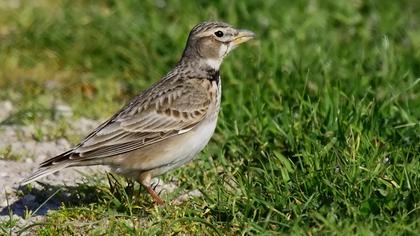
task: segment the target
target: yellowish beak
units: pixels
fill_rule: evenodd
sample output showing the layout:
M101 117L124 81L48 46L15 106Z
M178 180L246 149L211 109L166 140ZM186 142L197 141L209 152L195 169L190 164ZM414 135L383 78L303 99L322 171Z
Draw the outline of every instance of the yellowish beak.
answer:
M238 30L238 35L236 36L232 42L233 45L236 46L245 42L246 42L255 37L255 34L253 32L246 30Z

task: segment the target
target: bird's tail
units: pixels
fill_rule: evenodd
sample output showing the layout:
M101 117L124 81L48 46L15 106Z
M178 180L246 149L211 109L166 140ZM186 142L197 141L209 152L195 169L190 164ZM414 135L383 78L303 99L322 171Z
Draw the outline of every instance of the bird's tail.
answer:
M42 167L40 168L30 176L21 181L20 185L23 186L39 179L45 176L52 174L69 166L71 164L68 162L61 162L63 163L59 163L45 167Z
M40 168L30 176L21 181L20 185L22 186L37 180L43 177L51 174L63 169L72 165L72 163L71 159L73 154L73 150L69 150L69 151L63 153L45 161L40 164Z

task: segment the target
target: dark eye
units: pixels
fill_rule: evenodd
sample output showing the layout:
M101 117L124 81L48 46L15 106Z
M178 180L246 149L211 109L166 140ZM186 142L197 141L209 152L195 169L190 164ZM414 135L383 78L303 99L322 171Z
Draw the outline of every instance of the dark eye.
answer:
M217 31L213 34L215 34L215 36L219 37L223 37L223 35L224 35L222 31Z

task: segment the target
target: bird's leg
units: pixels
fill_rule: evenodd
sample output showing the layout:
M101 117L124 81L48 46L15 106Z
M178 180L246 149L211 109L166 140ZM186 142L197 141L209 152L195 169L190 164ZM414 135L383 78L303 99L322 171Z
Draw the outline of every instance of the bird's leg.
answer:
M165 203L153 189L150 185L148 186L146 186L144 185L149 194L151 195L155 203L159 205L163 205Z
M155 203L159 205L163 205L165 203L154 190L152 186L151 185L151 176L145 173L139 175L139 182L145 187L148 192L152 197Z

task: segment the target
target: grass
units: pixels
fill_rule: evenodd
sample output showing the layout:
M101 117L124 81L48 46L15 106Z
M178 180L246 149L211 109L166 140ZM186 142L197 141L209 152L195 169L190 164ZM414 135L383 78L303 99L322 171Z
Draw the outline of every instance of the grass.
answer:
M199 189L205 195L178 206L155 207L143 190L122 180L115 185L85 183L74 191L82 196L77 202L63 202L60 210L49 213L45 220L29 229L40 235L73 234L111 235L186 234L219 234L376 235L418 235L420 231L420 27L420 4L416 1L316 1L254 1L240 2L216 1L212 2L142 1L23 1L13 8L13 1L5 1L0 8L0 99L9 99L17 106L19 116L16 122L34 124L53 117L49 111L56 100L66 101L74 110L74 116L105 120L131 97L157 80L175 64L182 52L189 29L198 22L210 19L219 19L256 32L258 39L235 50L222 65L223 95L222 110L215 137L197 160L185 167L165 175L165 179L176 177L181 184L180 189ZM14 224L1 223L0 232L6 233ZM167 199L176 197L176 192Z

